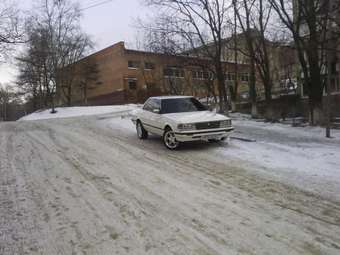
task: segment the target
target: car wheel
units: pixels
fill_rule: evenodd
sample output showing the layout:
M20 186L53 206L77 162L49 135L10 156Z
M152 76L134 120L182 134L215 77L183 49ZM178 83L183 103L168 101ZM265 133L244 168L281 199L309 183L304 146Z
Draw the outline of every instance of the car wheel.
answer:
M171 129L172 128L167 128L164 133L163 136L163 140L164 144L168 149L173 150L177 149L181 143L176 139L175 134Z
M148 137L148 133L144 128L141 122L142 121L137 121L136 127L137 133L138 138L141 139L147 139Z

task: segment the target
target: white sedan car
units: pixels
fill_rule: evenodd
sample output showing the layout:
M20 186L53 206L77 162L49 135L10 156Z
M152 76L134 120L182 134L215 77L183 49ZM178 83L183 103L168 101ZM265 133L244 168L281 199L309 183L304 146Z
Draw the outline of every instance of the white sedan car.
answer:
M178 148L181 142L201 140L208 141L217 141L227 139L233 129L231 119L225 116L210 111L196 99L194 97L186 96L167 96L165 97L152 97L147 100L141 109L136 110L132 115L132 120L136 126L137 134L140 139L147 139L149 133L150 133L162 136L164 144L167 148L173 150Z

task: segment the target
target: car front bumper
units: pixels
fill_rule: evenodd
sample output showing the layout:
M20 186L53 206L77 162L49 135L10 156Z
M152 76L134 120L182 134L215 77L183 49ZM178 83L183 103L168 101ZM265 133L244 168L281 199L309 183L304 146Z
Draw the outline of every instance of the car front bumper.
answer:
M204 140L204 141L211 140L219 140L228 138L234 129L233 127L228 127L228 128L212 130L201 130L189 131L177 132L175 133L176 137L177 140L181 142L193 141Z

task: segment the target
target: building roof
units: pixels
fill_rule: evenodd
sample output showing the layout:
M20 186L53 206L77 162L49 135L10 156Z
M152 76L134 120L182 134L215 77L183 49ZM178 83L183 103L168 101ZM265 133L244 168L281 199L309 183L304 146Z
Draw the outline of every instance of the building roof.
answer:
M173 58L186 60L189 61L195 61L194 63L195 64L199 64L196 62L197 60L200 64L201 63L211 62L211 59L204 57L192 56L187 53L176 55L167 54L155 52L145 51L140 50L128 49L125 46L125 42L121 41L117 43L98 51L91 54L82 58L75 63L78 63L84 61L92 57L107 51L109 52L117 47L121 47L122 50L127 54L134 54L151 55L156 56ZM224 64L234 64L233 62L227 61L220 61ZM247 65L245 64L237 63L239 64L237 65Z

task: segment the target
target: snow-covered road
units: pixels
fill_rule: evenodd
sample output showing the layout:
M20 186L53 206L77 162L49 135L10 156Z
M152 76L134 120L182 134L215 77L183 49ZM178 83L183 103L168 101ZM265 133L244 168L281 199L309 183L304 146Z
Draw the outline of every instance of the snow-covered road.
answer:
M263 166L259 160L252 165L250 155L241 156L243 145L247 154L255 151L250 143L244 145L240 142L232 141L230 145L208 144L188 144L179 151L171 152L165 149L157 136L144 141L138 140L132 126L115 114L111 115L0 124L0 254L163 254L212 254L291 254L340 254L340 201L332 192L318 193L316 189L305 187L299 182L292 182L287 178L268 173L273 162ZM240 132L246 132L246 125L238 124ZM322 186L327 180L318 182Z

